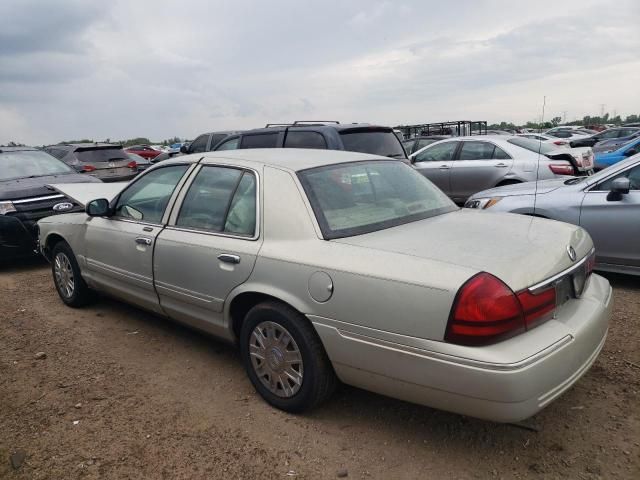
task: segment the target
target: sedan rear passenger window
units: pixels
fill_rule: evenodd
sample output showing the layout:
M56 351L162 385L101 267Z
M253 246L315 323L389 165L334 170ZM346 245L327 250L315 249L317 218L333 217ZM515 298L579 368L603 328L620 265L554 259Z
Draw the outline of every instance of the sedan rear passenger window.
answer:
M239 169L213 166L204 166L192 183L183 202L176 222L176 226L192 229L214 232L226 232L235 234L252 236L255 230L256 216L256 181L254 175Z
M294 131L288 131L286 137L284 147L287 148L298 148L321 149L326 149L327 145L325 139L321 134L316 132Z
M496 159L511 159L510 155L508 154L498 146L494 146L494 151L493 158Z
M487 160L493 158L494 145L488 142L470 141L463 142L459 157L460 160Z

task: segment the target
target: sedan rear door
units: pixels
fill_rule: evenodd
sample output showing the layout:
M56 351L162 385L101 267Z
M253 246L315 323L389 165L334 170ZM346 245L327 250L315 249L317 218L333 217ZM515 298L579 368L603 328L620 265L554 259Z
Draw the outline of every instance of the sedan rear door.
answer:
M464 140L456 157L453 162L450 176L451 192L452 199L457 202L464 202L469 196L480 191L494 187L506 176L513 166L513 159L502 149L490 141L484 140Z
M580 225L588 231L592 238L596 247L597 263L640 268L640 251L638 247L640 236L640 164L635 164L601 182L586 192L581 208ZM617 178L628 177L631 185L630 193L622 195L617 199L610 194L611 183Z
M214 334L225 336L223 313L225 299L234 288L247 280L252 270L262 241L259 235L258 172L244 168L214 165L201 165L190 183L179 196L168 225L157 237L154 258L154 272L155 284L163 311L173 318Z

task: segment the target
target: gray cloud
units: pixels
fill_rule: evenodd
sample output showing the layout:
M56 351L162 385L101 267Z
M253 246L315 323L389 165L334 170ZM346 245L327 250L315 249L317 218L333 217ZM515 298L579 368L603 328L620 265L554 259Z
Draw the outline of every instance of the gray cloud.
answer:
M111 2L4 0L0 6L0 15L11 28L0 30L0 62L11 67L0 70L0 143L12 139L39 144L71 138L125 138L142 135L157 139L178 135L191 137L204 130L257 127L265 123L317 117L393 124L415 121L439 121L458 117L521 121L535 118L542 95L548 95L552 110L568 110L577 116L598 111L600 102L621 113L638 113L640 98L630 89L631 77L640 75L638 19L640 7L634 0L611 2L594 0L519 2L488 0L484 2L456 2L455 8L438 1L337 1L210 2L205 0L174 2L168 0Z

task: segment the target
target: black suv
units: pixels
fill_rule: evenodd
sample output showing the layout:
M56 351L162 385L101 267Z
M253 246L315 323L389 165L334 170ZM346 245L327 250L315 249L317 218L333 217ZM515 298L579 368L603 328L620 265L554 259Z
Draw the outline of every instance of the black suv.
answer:
M78 172L94 176L106 182L127 181L133 179L138 173L137 163L130 158L125 150L119 145L104 143L79 143L77 144L62 144L47 146L44 150L73 168Z
M83 207L45 185L59 183L68 183L101 182L92 176L78 174L68 166L45 152L29 147L8 147L0 146L0 261L34 253L37 245L37 227L36 222L40 219L51 215L81 211Z
M405 160L407 156L404 149L392 128L367 124L342 124L335 122L296 121L292 124L269 124L264 128L249 130L239 134L230 136L215 146L213 150L219 151L224 150L255 148L305 148L353 151L390 157Z

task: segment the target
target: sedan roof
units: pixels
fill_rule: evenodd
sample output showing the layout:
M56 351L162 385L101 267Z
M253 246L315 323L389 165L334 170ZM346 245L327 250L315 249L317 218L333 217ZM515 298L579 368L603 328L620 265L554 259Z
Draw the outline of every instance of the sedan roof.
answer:
M214 163L217 159L230 162L240 161L283 168L292 171L298 171L328 165L359 161L402 161L392 159L388 157L372 155L363 153L333 150L307 149L281 148L267 148L265 149L245 149L210 152L180 157L170 161L177 164L192 156L193 161L197 161L202 158L204 163Z

